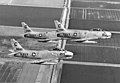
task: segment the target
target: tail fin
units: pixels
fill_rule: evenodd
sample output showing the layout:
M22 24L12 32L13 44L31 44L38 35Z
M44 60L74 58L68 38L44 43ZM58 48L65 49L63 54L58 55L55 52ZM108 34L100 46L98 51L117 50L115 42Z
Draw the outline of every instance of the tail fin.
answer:
M65 31L66 29L64 27L59 21L55 20L54 22L57 30L58 32L61 31Z
M15 39L11 39L11 44L13 48L14 51L23 50L24 49Z
M67 2L66 0L63 6L63 7L67 7Z
M32 30L25 22L21 22L22 26L24 29L24 33L31 32L32 32Z

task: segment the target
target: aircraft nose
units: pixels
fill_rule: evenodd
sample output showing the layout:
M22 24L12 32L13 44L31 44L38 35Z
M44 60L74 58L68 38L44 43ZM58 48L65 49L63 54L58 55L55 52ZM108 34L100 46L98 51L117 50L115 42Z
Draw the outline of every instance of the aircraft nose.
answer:
M71 59L73 57L73 53L69 51L68 50L65 54L66 59Z
M111 32L106 32L107 38L111 38L111 34L112 36Z

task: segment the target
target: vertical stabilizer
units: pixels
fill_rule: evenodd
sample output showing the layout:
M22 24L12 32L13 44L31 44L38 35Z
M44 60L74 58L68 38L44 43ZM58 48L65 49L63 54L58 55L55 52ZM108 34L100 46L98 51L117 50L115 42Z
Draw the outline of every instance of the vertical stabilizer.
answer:
M25 22L21 22L22 26L24 30L24 33L31 32L32 32L32 30Z
M66 29L64 27L59 21L55 20L54 22L57 30L58 32L61 31L65 31Z
M15 39L11 39L11 44L13 48L14 51L21 50L23 50L23 48Z

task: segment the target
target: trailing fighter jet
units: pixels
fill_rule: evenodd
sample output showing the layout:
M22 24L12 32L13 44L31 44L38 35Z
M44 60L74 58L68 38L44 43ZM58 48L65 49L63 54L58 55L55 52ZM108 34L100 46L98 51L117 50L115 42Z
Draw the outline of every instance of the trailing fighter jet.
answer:
M51 42L56 43L58 39L59 40L62 38L57 37L56 31L42 32L36 32L31 29L25 22L21 22L22 26L24 30L24 37L27 38L31 38L36 39L40 42Z
M57 32L57 37L59 37L69 39L72 41L86 43L97 43L96 41L92 41L90 40L102 39L106 39L111 38L111 32L105 31L103 31L103 30L99 28L95 28L90 30L75 30L65 29L63 25L59 22L57 20L53 21L55 22L55 25L57 29L58 34Z
M71 59L73 57L73 53L69 51L65 50L50 50L52 51L48 50L42 50L38 51L34 50L27 50L22 47L15 39L11 39L11 45L12 43L13 50L11 50L9 51L13 53L7 54L10 56L15 57L23 59L19 61L22 62L24 62L34 64L57 64L60 60L65 59Z

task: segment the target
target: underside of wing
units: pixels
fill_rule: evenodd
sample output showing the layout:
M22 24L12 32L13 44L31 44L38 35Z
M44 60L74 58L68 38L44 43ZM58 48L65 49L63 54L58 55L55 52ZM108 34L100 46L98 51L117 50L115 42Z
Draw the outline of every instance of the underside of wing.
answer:
M83 42L81 41L86 41L98 39L98 37L88 37L90 38L85 38L77 39L73 39L70 41L77 41L75 42L80 41Z
M46 64L50 65L52 64L56 64L60 61L57 59L52 59L54 58L50 59L36 59L22 58L16 58L12 57L14 58L0 58L0 61L3 62L19 62L23 63L36 64Z
M38 39L38 42L45 42L45 43L50 41L50 39Z
M60 60L48 59L44 59L40 60L36 60L29 62L32 64L39 64L52 65L57 64L59 61Z
M98 39L98 37L91 37L87 38L77 39L72 39L71 41L79 42L84 43L98 43L95 41L90 41L93 40Z

